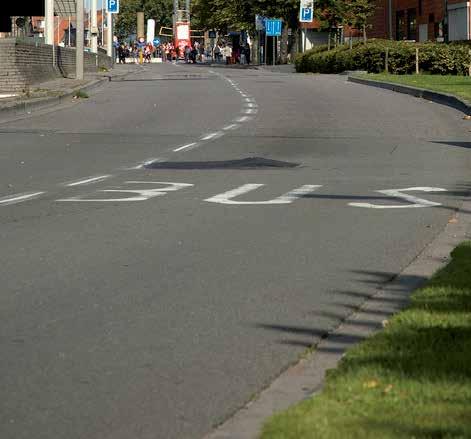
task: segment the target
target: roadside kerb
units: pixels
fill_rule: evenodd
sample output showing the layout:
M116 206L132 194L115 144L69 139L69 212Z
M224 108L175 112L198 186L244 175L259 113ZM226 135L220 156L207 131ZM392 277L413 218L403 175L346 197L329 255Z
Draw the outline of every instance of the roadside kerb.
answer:
M265 421L274 414L285 410L297 403L316 394L322 390L327 370L335 368L346 351L383 328L384 321L394 314L405 308L409 302L411 294L437 271L450 262L450 253L460 243L471 238L471 201L468 197L463 203L460 209L448 223L440 234L417 256L415 260L396 277L384 285L355 312L342 321L337 328L326 334L315 346L315 351L309 354L295 365L290 367L255 398L212 432L205 436L205 439L257 439Z
M103 77L89 81L89 83L72 89L64 89L59 96L55 96L41 97L8 103L3 104L0 108L0 120L9 116L20 116L31 113L34 111L46 109L60 104L68 100L80 92L89 92L109 82L114 78L127 76L136 73L133 71L113 75L104 75Z
M431 90L409 86L401 85L394 83L361 78L354 76L348 76L348 81L351 82L375 87L390 90L396 92L407 94L440 104L448 106L463 112L467 115L471 115L471 103L463 99L447 93L431 91Z

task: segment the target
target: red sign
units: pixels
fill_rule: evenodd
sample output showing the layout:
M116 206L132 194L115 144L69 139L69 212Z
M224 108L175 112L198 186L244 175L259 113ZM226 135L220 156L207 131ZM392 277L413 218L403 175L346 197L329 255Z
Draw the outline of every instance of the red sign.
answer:
M176 37L175 46L177 50L179 58L184 58L184 52L186 45L191 47L190 30L190 25L187 23L176 22Z

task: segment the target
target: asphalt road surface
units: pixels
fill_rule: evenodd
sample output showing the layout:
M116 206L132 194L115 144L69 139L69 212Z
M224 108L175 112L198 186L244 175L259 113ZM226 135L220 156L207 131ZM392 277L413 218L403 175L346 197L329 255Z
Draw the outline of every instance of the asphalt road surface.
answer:
M442 229L470 189L469 123L456 111L407 96L349 83L342 76L296 75L290 73L188 66L153 65L106 86L81 102L70 102L60 108L0 124L0 251L1 439L69 439L200 438L246 402L383 284L409 264Z

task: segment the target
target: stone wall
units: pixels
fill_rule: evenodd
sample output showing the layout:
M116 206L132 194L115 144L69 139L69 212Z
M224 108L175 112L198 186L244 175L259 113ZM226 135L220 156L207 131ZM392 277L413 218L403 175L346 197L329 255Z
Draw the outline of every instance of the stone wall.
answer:
M75 49L47 45L30 41L11 38L0 39L0 91L13 91L20 92L37 83L61 77L67 77L75 74ZM112 62L111 58L102 53L96 54L84 52L84 72L96 72L101 67L111 68Z

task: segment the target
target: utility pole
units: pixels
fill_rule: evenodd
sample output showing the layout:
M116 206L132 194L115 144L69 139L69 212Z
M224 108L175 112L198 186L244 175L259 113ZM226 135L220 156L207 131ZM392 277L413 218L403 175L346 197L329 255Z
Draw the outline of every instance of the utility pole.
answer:
M45 30L44 34L45 38L45 43L50 45L54 45L54 0L45 0Z
M106 43L107 51L107 55L113 59L113 65L115 60L113 53L113 16L114 15L109 12L107 12L107 34Z
M84 0L76 0L76 64L76 80L83 80L84 66Z
M97 0L91 0L90 22L91 40L91 52L96 53L98 52L98 38L97 15Z

